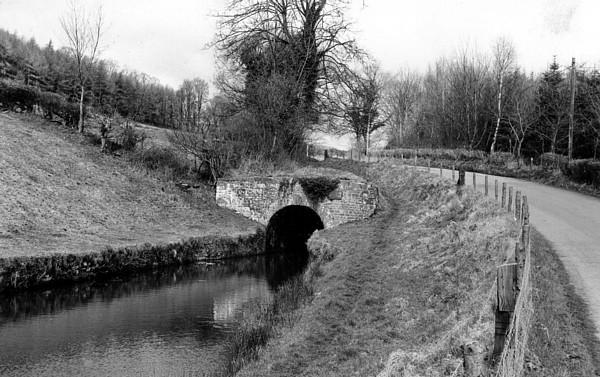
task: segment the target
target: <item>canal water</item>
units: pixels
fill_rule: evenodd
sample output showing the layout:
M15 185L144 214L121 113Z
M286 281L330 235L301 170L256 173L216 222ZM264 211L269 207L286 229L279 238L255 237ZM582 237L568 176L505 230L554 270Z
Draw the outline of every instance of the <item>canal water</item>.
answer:
M36 290L13 295L0 296L0 376L157 376L211 376L217 374L227 362L227 339L238 323L248 302L255 300L269 300L274 289L290 276L301 272L306 262L290 261L280 256L239 259L221 263L185 266L146 272L122 278L45 290Z

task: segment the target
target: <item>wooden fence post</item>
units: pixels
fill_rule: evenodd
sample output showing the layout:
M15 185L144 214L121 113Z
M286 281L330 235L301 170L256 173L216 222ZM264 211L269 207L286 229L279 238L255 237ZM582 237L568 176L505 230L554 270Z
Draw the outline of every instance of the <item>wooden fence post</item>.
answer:
M511 185L509 188L508 204L507 207L508 212L512 212L513 196L513 188Z
M488 176L486 175L484 179L485 190L484 188L485 197L486 196L488 196Z
M499 188L498 181L496 178L495 183L495 198L496 202L498 201L499 193Z
M473 189L476 190L476 173L474 172L472 173Z
M518 223L520 224L521 222L521 191L517 190L515 196L515 217Z
M440 179L442 176L442 167L440 167L439 171L440 169Z
M502 352L508 331L512 314L516 301L516 291L515 278L517 267L516 263L501 264L497 269L497 307L495 315L495 330L493 354L495 360Z
M452 180L455 181L455 166L453 163L452 168Z
M505 208L506 202L506 182L503 182L502 185L502 193L501 204L501 208Z
M515 261L517 265L516 284L516 291L519 292L522 285L522 280L525 263L525 249L520 241L515 242Z
M528 200L526 195L523 195L522 201L523 203L522 207L523 215L523 225L525 225L529 224L529 211Z
M404 162L404 156L402 152L401 154L401 163L403 166Z
M461 169L460 171L459 169L459 176L457 184L459 186L464 186L465 184L465 171Z
M531 225L527 224L522 226L521 238L520 242L524 250L528 250L530 246L530 226Z
M428 173L432 172L431 171L431 162L432 161L428 160Z

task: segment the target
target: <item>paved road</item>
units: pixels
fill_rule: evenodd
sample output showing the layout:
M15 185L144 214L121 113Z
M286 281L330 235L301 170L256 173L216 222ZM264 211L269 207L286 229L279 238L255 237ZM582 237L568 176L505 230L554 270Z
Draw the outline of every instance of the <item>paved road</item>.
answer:
M577 291L589 304L592 317L597 329L600 329L600 199L558 188L512 178L489 176L489 194L492 198L494 194L494 181L498 179L500 187L502 182L519 190L528 197L531 224L553 244L560 258L564 264ZM476 174L477 189L484 191L484 174ZM466 184L472 186L472 179L473 173L466 173ZM443 170L443 176L451 179L451 170ZM439 169L432 169L432 173L439 174ZM600 331L596 335L600 337Z

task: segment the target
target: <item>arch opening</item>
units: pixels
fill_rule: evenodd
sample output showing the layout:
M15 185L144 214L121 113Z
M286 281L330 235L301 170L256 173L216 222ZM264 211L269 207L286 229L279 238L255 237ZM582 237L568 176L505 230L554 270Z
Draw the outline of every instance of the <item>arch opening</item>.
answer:
M265 249L265 253L284 253L288 255L307 254L306 242L315 230L323 229L324 225L319 215L310 207L299 205L289 205L277 211L270 219L266 228Z

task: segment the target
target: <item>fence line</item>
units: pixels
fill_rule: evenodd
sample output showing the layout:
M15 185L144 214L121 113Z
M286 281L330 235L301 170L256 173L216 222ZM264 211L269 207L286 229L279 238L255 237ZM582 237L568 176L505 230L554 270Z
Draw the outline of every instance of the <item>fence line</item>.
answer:
M502 182L502 193L500 205L513 215L513 219L520 225L518 238L515 242L514 255L510 255L502 266L498 266L496 278L497 296L495 315L495 325L493 358L496 368L495 377L520 377L523 372L524 359L533 313L531 278L531 250L528 200L526 195ZM474 355L465 353L463 348L464 366L464 376L479 376L483 367L481 356L478 362L473 361L477 359ZM459 186L465 186L464 170L459 170ZM488 175L484 177L484 195L489 196ZM495 180L495 189L494 198L498 203L498 180ZM476 173L473 172L473 188L477 190L476 179ZM506 201L508 191L508 204Z
M501 183L501 195L499 199L499 181L494 180L494 198L496 202L500 201L500 207L506 209L520 226L518 238L515 243L514 255L510 255L505 262L497 268L496 285L497 292L493 360L496 368L495 377L520 377L523 371L524 359L533 312L531 278L531 250L529 216L529 208L527 196L516 190L505 182ZM472 344L463 346L463 360L464 376L479 377L484 369L482 354L474 354ZM340 155L325 153L324 158L333 157L374 162L389 157L382 153L376 153L365 156L351 151ZM415 171L417 167L417 157L413 159L401 153L400 158L402 164L411 165ZM457 186L466 186L465 171L459 169ZM484 177L484 195L489 196L488 175ZM476 173L472 172L472 179L473 190L477 189ZM427 160L426 171L431 173L431 161ZM455 180L455 165L447 167L452 169L452 180ZM439 165L439 173L441 178L443 166Z

